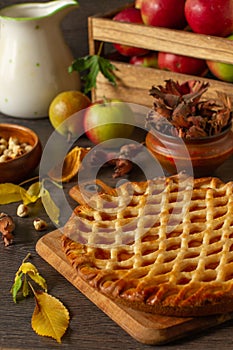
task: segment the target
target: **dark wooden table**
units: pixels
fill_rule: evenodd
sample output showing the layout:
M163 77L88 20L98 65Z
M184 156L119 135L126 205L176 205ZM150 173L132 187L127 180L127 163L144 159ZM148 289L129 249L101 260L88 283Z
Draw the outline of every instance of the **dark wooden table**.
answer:
M47 231L40 233L33 229L31 217L25 218L19 218L16 214L17 203L0 206L0 211L12 215L16 224L14 244L6 247L0 242L0 301L0 349L64 349L95 350L124 349L131 350L148 349L152 346L141 344L132 338L99 309L38 255L35 250L35 244L42 235L54 230L56 228L41 207L37 215L46 220L49 225ZM58 344L55 340L36 335L30 326L31 318L34 307L34 298L26 299L14 305L10 291L15 273L28 252L31 254L31 262L35 264L41 274L46 278L49 289L49 293L60 299L69 309L71 318L68 330L62 340L62 344ZM81 56L88 53L87 34L87 16L112 9L128 2L119 0L111 1L80 0L80 9L70 14L63 24L64 34L76 57ZM221 348L223 350L232 348L233 341L232 337L233 321L228 321L222 325L167 345L155 347L162 349L197 349L201 350ZM47 118L38 120L31 120L17 119L0 115L0 123L6 122L20 124L29 127L37 132L44 147L53 130ZM218 169L214 175L225 181L233 180L233 158L230 158L225 164ZM1 6L7 5L15 1L1 1Z

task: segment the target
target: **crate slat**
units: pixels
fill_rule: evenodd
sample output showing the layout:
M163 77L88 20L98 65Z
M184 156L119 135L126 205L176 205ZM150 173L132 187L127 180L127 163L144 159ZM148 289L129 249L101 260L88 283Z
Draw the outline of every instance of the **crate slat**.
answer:
M109 99L114 98L118 98L123 100L126 102L134 103L144 105L148 107L152 107L153 99L149 94L149 89L154 85L163 84L164 81L171 78L171 73L167 71L162 71L157 69L140 67L113 61L112 63L115 65L117 69L114 74L116 75L117 86L111 85L103 75L99 74L97 81L97 89L93 90L93 101L101 99L104 96ZM221 82L211 79L202 78L193 76L173 73L172 76L172 80L181 81L181 76L183 81L192 79L196 79L210 82L210 87L204 96L211 98L216 98L216 90L220 90L229 95L231 94L232 102L233 100L233 96L228 83ZM145 68L147 74L145 75Z
M92 17L92 34L93 40L97 40L112 43L112 42L131 46L139 47L151 50L169 52L203 59L214 60L229 63L233 63L233 41L223 38L203 35L185 31L181 31L135 24L118 22L106 19Z

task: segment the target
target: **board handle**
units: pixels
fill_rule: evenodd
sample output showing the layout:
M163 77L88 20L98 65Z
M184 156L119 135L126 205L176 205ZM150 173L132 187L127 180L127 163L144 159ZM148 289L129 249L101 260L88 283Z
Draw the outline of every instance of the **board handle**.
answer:
M104 194L102 193L108 194L113 196L117 196L117 192L116 189L112 188L102 181L98 179L94 181L84 182L84 183L77 185L74 186L69 190L69 194L71 198L81 205L86 204L86 199L85 201L84 197L90 199L94 194L95 196L96 192L99 194Z

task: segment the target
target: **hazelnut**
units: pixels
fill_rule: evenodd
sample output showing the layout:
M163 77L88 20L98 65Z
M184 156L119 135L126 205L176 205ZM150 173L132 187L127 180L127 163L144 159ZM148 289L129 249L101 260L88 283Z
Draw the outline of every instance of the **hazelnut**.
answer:
M6 148L7 147L3 144L0 144L0 154L2 155Z
M0 158L1 156L0 162L3 162L11 159L15 159L15 158L24 154L31 151L32 147L30 144L25 142L21 143L19 141L16 137L10 137L8 141L6 139L2 138L0 138Z
M6 139L2 138L0 140L0 144L5 146L6 147L8 143Z
M33 147L32 146L28 144L28 146L27 144L24 148L25 152L30 152L31 151Z
M29 212L29 210L28 206L24 205L25 204L20 204L17 209L17 215L20 217L24 217L28 216Z
M14 146L18 145L18 139L15 137L10 137L8 141L8 147L9 149L13 149Z
M3 155L0 156L0 163L2 163L6 161L7 161L7 156L3 154Z
M35 219L34 219L33 223L34 227L37 231L41 231L46 230L48 225L47 224L43 219L37 218Z

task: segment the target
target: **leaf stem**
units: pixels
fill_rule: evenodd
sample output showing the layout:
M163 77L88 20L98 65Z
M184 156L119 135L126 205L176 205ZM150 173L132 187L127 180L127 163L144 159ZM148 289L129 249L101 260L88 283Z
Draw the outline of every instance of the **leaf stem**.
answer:
M99 47L98 50L97 55L100 56L103 48L103 44L105 43L101 42Z
M28 281L28 285L29 285L35 297L36 297L36 293L31 283Z
M20 186L24 186L26 184L36 180L39 179L39 176L36 176L30 179L28 179L24 181L19 184Z
M31 253L28 253L24 259L23 258L23 263L31 257Z

